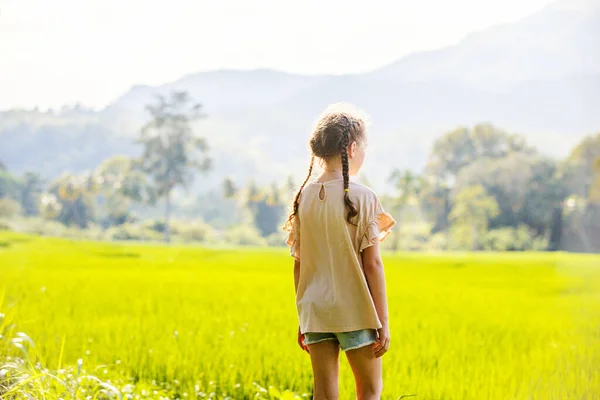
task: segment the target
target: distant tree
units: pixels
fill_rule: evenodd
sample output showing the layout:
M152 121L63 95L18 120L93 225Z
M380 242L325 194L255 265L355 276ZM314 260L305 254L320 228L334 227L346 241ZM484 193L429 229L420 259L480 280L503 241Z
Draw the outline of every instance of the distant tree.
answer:
M409 169L403 170L396 169L392 173L388 181L393 184L397 192L397 196L398 204L401 206L411 203L417 203L420 196L426 185L425 179L421 176Z
M44 193L40 199L40 204L39 209L42 217L50 220L57 219L62 209L62 204L54 194L50 193Z
M230 178L228 177L224 179L222 186L223 190L223 194L226 199L230 199L235 197L238 191L238 189L235 184L235 182Z
M424 213L429 221L433 224L432 229L432 233L443 231L448 228L448 217L451 210L451 189L447 182L435 177L429 176L426 178L430 181L425 185L421 193L421 205Z
M494 196L499 206L500 213L491 223L491 228L508 227L516 228L523 223L534 229L539 235L547 232L550 227L553 209L561 206L562 201L568 196L568 191L558 174L557 163L553 160L521 153L513 153L505 157L493 159L479 159L461 170L457 176L452 195L454 196L466 187L477 185L483 186L490 195Z
M21 214L21 208L19 202L10 198L0 198L0 217L5 218L11 218Z
M43 191L44 183L39 174L32 172L26 172L22 179L22 184L20 200L24 215L29 216L38 215L39 213L40 197Z
M539 235L545 235L549 232L554 241L549 242L551 246L561 239L556 236L559 232L558 228L562 225L561 214L555 210L560 210L564 201L569 195L568 185L564 178L560 173L558 164L553 160L540 158L531 165L530 174L529 178L525 185L526 191L523 201L523 206L519 213L519 219L529 226Z
M281 193L281 189L274 183L268 188L263 189L257 186L253 180L250 180L246 191L246 205L252 217L252 222L264 238L279 231L286 205L283 201L283 197Z
M407 223L413 223L423 218L420 202L420 197L426 186L426 182L424 178L409 169L403 170L395 169L387 180L396 188L396 195L393 200L392 209L400 224ZM397 240L392 245L392 249L395 250L397 246Z
M142 172L136 169L134 160L126 156L115 156L106 160L95 170L95 174L100 180L100 199L108 219L108 223L112 225L119 225L125 223L129 216L132 202L150 202L149 191L145 176Z
M3 171L7 169L5 164L0 160L0 171Z
M94 218L94 211L95 197L101 188L101 180L95 175L89 172L85 172L80 175L65 174L51 183L49 189L51 194L55 195L60 202L60 211L57 217L59 221L66 225L75 225L82 229L87 228L89 224Z
M598 156L594 162L592 167L593 173L593 177L591 186L588 195L590 203L600 207L600 156Z
M481 184L464 189L457 195L451 212L449 217L452 224L452 234L456 241L461 247L476 250L478 246L478 240L481 235L487 232L490 219L495 218L499 212L499 207L494 197L489 195Z
M584 138L572 151L567 159L563 168L567 170L570 176L569 181L571 192L579 196L589 198L594 187L595 181L595 164L597 159L600 158L600 132Z
M568 158L571 161L580 161L586 166L591 168L597 159L600 155L600 131L594 135L587 136L574 148Z
M15 200L19 200L21 190L21 186L19 181L17 177L13 176L8 170L0 170L0 198L4 198L9 197Z
M480 124L471 129L464 127L459 128L444 135L435 142L426 167L426 172L442 179L451 179L457 175L461 169L482 158L502 158L511 153L535 154L536 150L528 145L523 137L519 135L509 134L489 124Z
M165 198L165 242L170 240L169 224L171 216L171 194L176 187L188 188L193 181L195 172L204 172L209 170L211 166L210 160L207 156L208 148L207 141L203 138L195 135L192 128L192 123L202 116L200 112L201 105L193 102L187 92L173 92L168 98L159 95L155 102L146 107L152 119L142 128L140 137L138 141L144 148L143 154L139 161L139 167L150 179L154 194L158 199Z

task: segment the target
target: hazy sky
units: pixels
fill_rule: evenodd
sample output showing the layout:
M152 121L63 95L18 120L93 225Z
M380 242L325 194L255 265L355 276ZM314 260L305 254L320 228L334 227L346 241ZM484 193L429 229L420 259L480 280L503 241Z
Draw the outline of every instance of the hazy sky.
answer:
M103 107L136 84L154 85L174 80L191 73L222 68L241 69L265 67L300 73L344 73L365 71L385 65L411 52L441 47L459 42L467 33L501 23L515 21L544 7L550 0L306 0L299 1L269 0L155 0L0 0L0 109L15 107L56 107L77 102L94 107Z

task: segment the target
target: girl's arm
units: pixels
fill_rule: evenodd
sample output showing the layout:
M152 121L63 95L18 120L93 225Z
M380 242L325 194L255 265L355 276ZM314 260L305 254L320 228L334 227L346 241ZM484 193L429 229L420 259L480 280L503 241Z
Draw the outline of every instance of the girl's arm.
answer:
M297 294L299 278L300 274L300 261L296 260L294 262L294 279L295 293ZM303 340L304 342L304 336L301 332L300 325L298 328L297 336L298 343L301 349L302 349L307 352L309 352L309 351L308 347L304 345Z
M389 327L388 308L384 267L379 251L379 244L377 241L374 245L370 246L363 250L362 254L364 271L371 295L373 299L379 319L383 327L378 330L379 336L379 344L374 348L374 352L377 357L381 357L388 350L390 339Z
M295 293L297 294L299 278L300 270L300 261L298 260L294 260L294 277Z

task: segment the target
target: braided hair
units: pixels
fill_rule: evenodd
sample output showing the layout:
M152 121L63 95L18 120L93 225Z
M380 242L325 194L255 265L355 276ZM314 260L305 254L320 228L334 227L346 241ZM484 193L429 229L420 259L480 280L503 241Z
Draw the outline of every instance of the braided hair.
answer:
M319 120L310 140L311 157L308 174L300 189L295 196L292 209L284 228L289 231L298 212L300 199L302 191L312 175L315 158L319 158L322 160L329 160L338 156L341 158L344 187L344 203L347 210L346 220L352 224L352 220L358 215L358 211L349 196L349 170L348 149L351 143L355 142L362 143L365 138L365 121L354 112L338 111L330 111L326 111Z
M358 215L358 212L352 201L349 196L349 170L348 149L350 142L350 133L349 129L345 129L342 133L340 141L340 147L339 149L342 162L342 168L344 188L344 200L345 206L347 210L347 216L346 218L347 222L352 223L353 218ZM351 122L349 126L352 126Z

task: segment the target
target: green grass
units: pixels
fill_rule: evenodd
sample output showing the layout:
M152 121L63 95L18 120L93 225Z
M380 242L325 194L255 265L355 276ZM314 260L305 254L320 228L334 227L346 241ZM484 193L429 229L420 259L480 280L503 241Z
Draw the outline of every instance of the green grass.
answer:
M254 397L260 387L273 387L299 394L311 392L310 359L296 345L297 322L293 297L292 261L284 250L212 249L92 243L0 233L0 302L0 310L17 325L13 332L24 331L34 340L47 368L59 369L58 364L75 366L79 358L94 375L134 394L128 398L158 398L162 392L170 398L195 398L200 394L237 399ZM600 257L562 254L462 254L428 255L413 254L385 255L392 334L391 352L384 357L384 398L395 399L402 395L416 394L416 399L600 399ZM344 360L342 364L341 399L353 398L353 379ZM9 344L5 322L5 339L0 341L0 352L15 355ZM60 357L63 338L64 354Z

